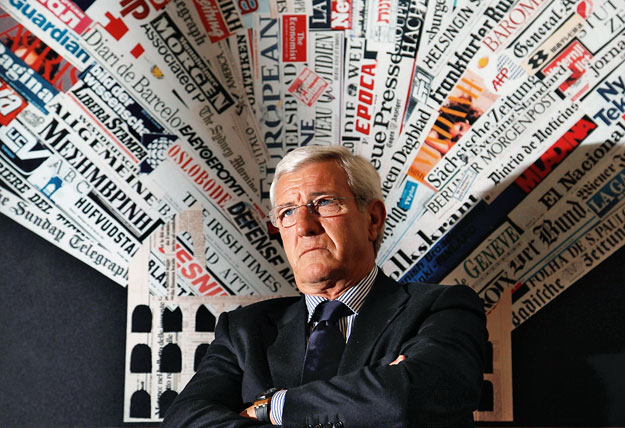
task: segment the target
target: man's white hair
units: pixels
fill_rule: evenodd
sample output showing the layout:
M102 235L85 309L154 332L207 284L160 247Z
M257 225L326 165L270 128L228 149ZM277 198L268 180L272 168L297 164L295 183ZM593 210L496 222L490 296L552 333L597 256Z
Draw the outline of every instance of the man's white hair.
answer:
M369 203L375 200L384 201L378 172L368 160L361 156L352 154L348 149L340 146L304 146L290 151L277 165L270 189L270 202L275 208L275 194L276 184L282 175L294 172L303 167L316 163L333 160L344 169L348 179L349 188L357 199L358 205L362 212ZM384 224L374 242L374 251L376 256L382 241Z

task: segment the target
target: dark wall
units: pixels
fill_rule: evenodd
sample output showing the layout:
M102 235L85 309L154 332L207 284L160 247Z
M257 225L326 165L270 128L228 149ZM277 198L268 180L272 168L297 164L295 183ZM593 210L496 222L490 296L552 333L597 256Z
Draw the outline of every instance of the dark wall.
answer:
M0 214L0 324L2 331L0 338L0 427L88 427L121 426L123 415L123 399L126 313L126 290L102 275L6 217Z
M0 253L0 427L122 427L126 310L126 290L0 214L0 236L3 244ZM512 333L515 413L515 426L625 426L625 301L625 249L622 249Z
M625 426L625 328L625 248L622 248L594 270L577 282L547 306L512 333L513 382L516 423L520 425L567 426Z

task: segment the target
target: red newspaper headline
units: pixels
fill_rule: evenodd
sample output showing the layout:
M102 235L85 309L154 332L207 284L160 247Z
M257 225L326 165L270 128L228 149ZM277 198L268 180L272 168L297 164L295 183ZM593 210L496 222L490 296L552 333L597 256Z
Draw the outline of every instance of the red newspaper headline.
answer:
M307 59L307 15L283 15L282 18L282 62L305 62Z
M91 25L92 21L76 4L69 0L37 0L62 22L75 32L80 35Z
M295 79L288 89L288 91L305 104L310 107L318 100L328 86L328 82L327 82L308 67L305 67Z
M5 82L0 78L0 124L3 126L7 126L27 105L26 101L14 90Z

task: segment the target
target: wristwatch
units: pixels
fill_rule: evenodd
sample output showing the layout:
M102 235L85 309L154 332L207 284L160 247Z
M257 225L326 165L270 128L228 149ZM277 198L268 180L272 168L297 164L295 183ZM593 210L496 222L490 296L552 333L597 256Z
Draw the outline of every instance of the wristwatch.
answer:
M270 423L271 421L269 415L271 404L271 399L274 394L280 390L277 388L273 387L259 394L253 404L256 418L259 422L264 423Z

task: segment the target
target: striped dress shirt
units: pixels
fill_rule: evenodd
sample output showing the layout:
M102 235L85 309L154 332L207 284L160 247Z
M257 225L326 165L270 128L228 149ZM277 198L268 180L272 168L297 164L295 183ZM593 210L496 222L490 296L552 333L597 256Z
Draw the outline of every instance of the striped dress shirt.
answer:
M362 307L364 301L372 287L378 272L378 268L375 264L373 269L362 279L355 285L351 287L336 299L344 304L352 311L351 315L339 318L338 323L339 329L345 338L346 342L349 338L353 323ZM281 425L285 396L288 390L280 390L273 395L271 402L271 415L276 423ZM330 299L322 297L309 295L305 295L305 300L308 313L309 334L313 331L316 326L316 322L311 323L311 319L317 306L321 303Z

